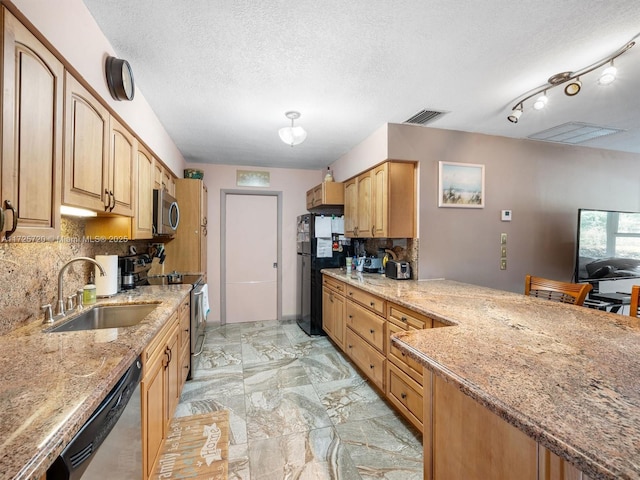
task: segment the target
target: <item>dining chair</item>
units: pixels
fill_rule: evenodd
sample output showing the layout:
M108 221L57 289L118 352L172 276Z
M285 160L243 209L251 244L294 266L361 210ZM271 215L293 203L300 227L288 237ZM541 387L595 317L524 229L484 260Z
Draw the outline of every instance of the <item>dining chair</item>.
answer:
M638 317L640 312L639 313L640 307L640 285L633 285L631 291L630 306L629 315L633 317Z
M525 295L538 297L554 301L582 306L587 295L592 290L592 285L588 283L571 283L552 280L527 274L525 278Z

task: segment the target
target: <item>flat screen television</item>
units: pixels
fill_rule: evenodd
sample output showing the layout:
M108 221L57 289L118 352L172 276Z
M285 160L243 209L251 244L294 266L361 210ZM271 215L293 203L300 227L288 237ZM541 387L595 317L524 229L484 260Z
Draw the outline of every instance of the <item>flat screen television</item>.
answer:
M575 271L575 281L580 282L590 282L608 279L616 279L640 277L640 212L630 212L578 209L578 218Z

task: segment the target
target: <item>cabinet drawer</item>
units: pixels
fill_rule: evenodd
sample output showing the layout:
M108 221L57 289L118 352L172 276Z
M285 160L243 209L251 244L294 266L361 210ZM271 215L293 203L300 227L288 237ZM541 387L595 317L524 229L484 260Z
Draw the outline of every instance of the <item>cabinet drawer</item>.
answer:
M384 385L386 360L383 355L378 352L365 341L349 328L346 328L346 353L363 372L380 390L384 392Z
M389 304L388 320L392 322L406 330L413 329L419 329L432 328L432 320L427 317L394 304Z
M388 373L387 382L387 397L404 415L417 428L422 432L423 412L423 401L422 386L415 382L392 363L388 361L387 368Z
M403 352L397 347L393 343L391 340L391 335L405 330L392 323L388 323L387 328L387 347L388 359L392 361L395 365L419 384L422 385L423 379L423 366L418 362Z
M180 337L179 342L180 340L180 345L181 351L190 350L190 344L189 346L190 338L190 313L188 310L187 313L182 315L180 321L179 333Z
M151 363L158 356L164 353L171 331L176 325L178 312L174 311L169 319L165 324L160 331L152 340L144 351L142 356L143 368L143 377L146 373L147 367L147 363Z
M180 392L186 381L190 368L190 351L187 349L186 351L182 351L180 362L181 377L180 384Z
M324 275L323 278L323 285L334 292L341 295L345 295L346 286L345 283L328 276Z
M346 318L347 326L356 332L375 348L384 354L385 352L385 330L386 320L383 318L352 302L347 302L346 309Z
M361 304L367 308L383 316L386 315L386 302L382 299L359 289L347 285L347 296L351 299Z

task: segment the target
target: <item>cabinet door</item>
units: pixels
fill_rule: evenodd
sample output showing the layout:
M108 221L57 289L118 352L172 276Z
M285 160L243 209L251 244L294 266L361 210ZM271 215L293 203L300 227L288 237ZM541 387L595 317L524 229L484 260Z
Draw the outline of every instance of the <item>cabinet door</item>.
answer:
M388 193L387 189L388 167L389 163L385 163L373 169L372 176L373 181L372 191L372 212L373 223L372 236L377 237L386 237L388 233Z
M323 287L323 328L340 348L344 350L345 322L345 300L343 296L337 294L326 287Z
M157 457L158 457L164 436L164 429L166 402L164 392L164 365L167 360L167 356L164 354L157 356L146 372L141 384L141 393L142 397L141 408L143 431L143 458L145 478L147 478L151 475Z
M16 18L3 8L4 22L2 72L3 91L2 128L3 145L1 165L2 179L0 208L6 209L8 201L15 209L13 214L7 213L4 228L0 225L0 232L12 230L13 223L18 229L12 234L56 236L60 232L60 195L62 166L63 82L64 70L62 65Z
M178 328L174 328L168 342L167 349L169 356L169 360L166 367L166 395L167 399L165 415L165 428L168 428L169 423L173 417L176 408L179 402L180 394L180 388L182 376L181 371L181 361L179 353L179 341ZM169 433L165 429L165 434Z
M103 212L109 205L110 200L108 186L108 163L109 113L69 72L65 72L65 139L64 164L63 203L70 205Z
M153 188L158 190L162 190L164 188L163 181L164 169L162 165L158 160L154 160L153 179Z
M356 236L364 238L369 238L373 236L372 211L372 200L373 178L371 172L369 171L357 177L357 227Z
M358 186L356 177L344 183L344 205L345 227L345 236L350 237L356 237L357 227L358 198L357 191Z
M137 187L135 202L133 221L133 239L151 239L153 236L152 226L153 202L153 172L155 160L147 150L142 145L138 144L135 168L134 183Z
M129 216L133 216L133 183L132 178L134 161L136 157L137 146L137 142L133 134L129 131L113 117L110 118L110 146L108 176L109 180L109 188L110 204L108 208L108 212Z

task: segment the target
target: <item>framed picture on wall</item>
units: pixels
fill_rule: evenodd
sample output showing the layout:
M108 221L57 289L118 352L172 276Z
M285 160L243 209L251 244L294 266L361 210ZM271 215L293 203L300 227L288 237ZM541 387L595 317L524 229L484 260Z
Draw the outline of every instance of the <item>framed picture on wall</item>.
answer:
M467 208L484 208L485 197L484 192L485 175L484 172L484 165L480 164L474 164L458 163L439 161L438 207L444 207Z

